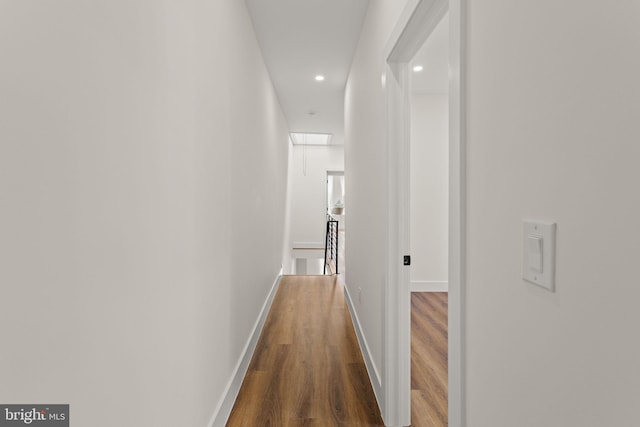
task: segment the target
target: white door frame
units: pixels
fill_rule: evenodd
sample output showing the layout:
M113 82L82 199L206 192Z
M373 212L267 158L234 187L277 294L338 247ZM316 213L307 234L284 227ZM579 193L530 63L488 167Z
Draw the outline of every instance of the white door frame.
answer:
M344 170L327 170L326 173L326 184L325 186L326 194L325 198L327 207L326 212L327 213L329 213L329 189L328 184L329 176L342 176L344 180ZM344 200L342 200L343 202L344 204Z
M465 110L464 71L465 27L464 0L408 0L406 8L402 13L385 49L383 83L385 89L387 112L388 185L387 191L389 203L388 220L388 277L385 295L383 393L382 411L388 424L394 426L405 426L410 424L410 363L411 359L410 340L411 329L410 306L409 270L402 265L404 255L409 253L409 194L410 96L409 63L445 14L449 12L450 29L449 48L449 253L448 384L448 426L465 427L464 394L464 319L465 247L465 175Z

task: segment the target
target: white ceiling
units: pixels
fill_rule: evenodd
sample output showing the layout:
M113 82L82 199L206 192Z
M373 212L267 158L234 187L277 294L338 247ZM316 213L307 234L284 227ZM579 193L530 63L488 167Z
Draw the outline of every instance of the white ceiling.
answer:
M449 71L448 49L449 35L449 18L447 13L442 19L411 62L411 69L416 65L421 65L425 68L420 72L411 72L412 93L448 93Z
M335 142L339 143L343 140L344 114L344 89L368 4L367 0L246 0L247 5L262 52L291 132L333 133ZM319 74L326 76L324 82L316 82L314 77Z

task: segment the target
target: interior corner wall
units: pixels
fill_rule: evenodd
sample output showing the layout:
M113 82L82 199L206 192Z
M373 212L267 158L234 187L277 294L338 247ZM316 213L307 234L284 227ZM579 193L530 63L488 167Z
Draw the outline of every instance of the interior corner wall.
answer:
M410 194L410 252L412 257L410 277L413 286L420 285L417 289L437 285L441 289L446 289L448 277L448 204L449 200L448 183L449 163L448 144L448 93L431 93L427 94L413 94L411 99L410 178L411 183Z
M292 245L298 242L303 243L316 243L323 246L325 237L327 200L327 170L344 170L344 149L343 145L329 146L312 146L292 145L291 163L289 164L290 174L289 184L291 188L291 213L290 220L291 228L290 241Z
M70 403L72 424L96 427L127 426L206 426L224 390L282 261L287 157L287 130L243 2L237 0L162 2L135 0L125 2L45 1L1 2L0 21L0 273L0 336L4 337L0 357L0 401L4 403Z
M466 386L468 427L492 426L551 427L640 426L640 414L636 409L640 396L640 340L635 339L640 318L637 260L640 256L638 219L640 215L640 167L640 131L638 125L640 98L640 56L638 50L640 11L639 2L563 1L488 0L468 3L468 148L466 338ZM521 280L522 246L522 220L526 218L557 222L556 293L551 292Z

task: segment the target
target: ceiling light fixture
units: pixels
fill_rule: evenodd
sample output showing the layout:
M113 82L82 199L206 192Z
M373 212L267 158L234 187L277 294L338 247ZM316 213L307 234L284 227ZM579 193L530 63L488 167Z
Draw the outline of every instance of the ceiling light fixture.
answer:
M325 77L322 75L316 75L315 78L315 80L320 82L325 80Z
M413 67L413 71L416 72L420 72L424 69L422 65L417 65Z

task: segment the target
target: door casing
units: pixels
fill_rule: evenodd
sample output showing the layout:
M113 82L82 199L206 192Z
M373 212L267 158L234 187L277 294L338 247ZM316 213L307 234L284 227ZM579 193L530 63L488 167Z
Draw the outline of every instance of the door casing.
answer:
M465 83L465 0L409 0L396 25L387 44L382 78L386 101L388 166L387 189L389 204L387 238L388 272L385 291L383 388L382 412L388 424L394 426L409 426L411 413L411 387L410 370L411 354L410 337L411 333L410 308L409 268L403 266L403 255L409 254L409 194L410 174L409 163L410 127L410 98L409 63L448 10L450 23L449 56L449 246L448 392L448 425L452 427L466 426L464 409L464 311L466 194L465 149Z

